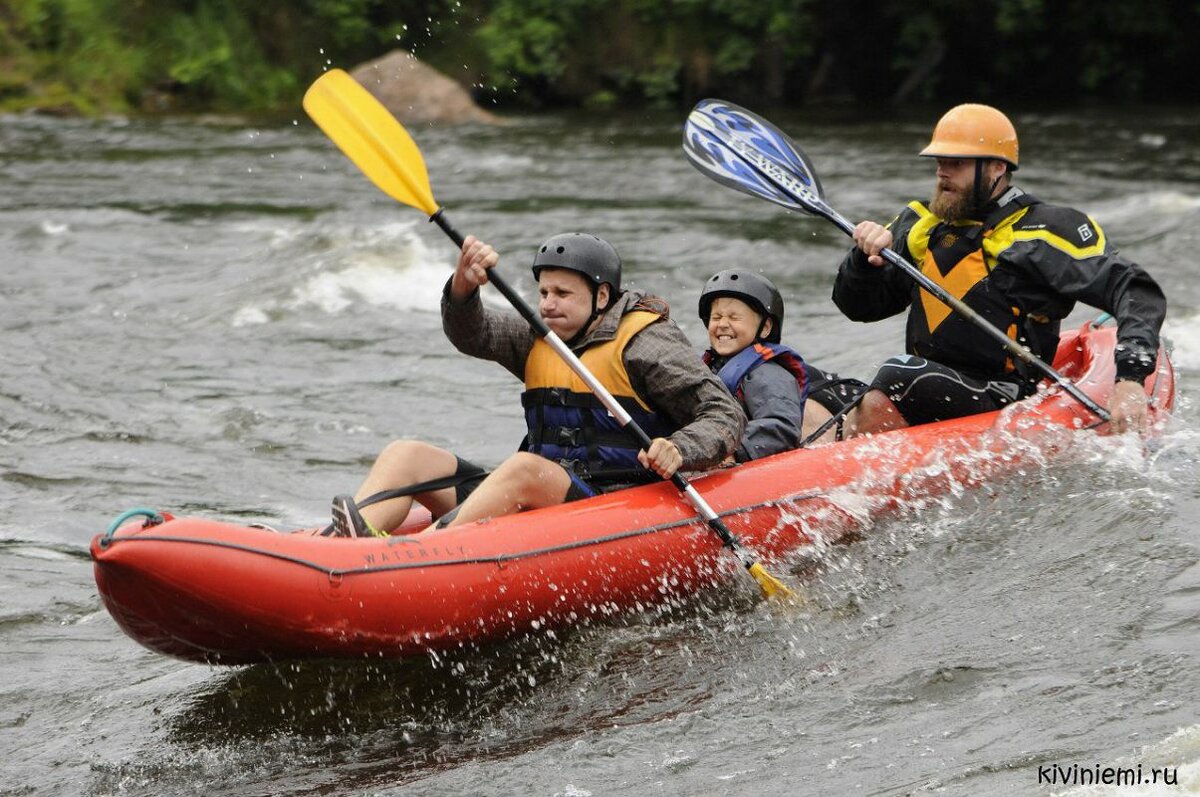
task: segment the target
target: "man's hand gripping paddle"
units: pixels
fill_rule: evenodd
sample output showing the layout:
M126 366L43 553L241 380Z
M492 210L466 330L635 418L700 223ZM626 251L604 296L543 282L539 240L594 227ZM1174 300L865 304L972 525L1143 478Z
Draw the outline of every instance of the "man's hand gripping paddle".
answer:
M726 101L707 99L697 104L685 122L683 149L693 165L712 179L730 188L800 212L825 218L848 235L853 235L854 225L826 203L820 181L810 161L794 141L768 121L745 109ZM1050 378L1067 393L1104 421L1110 421L1109 413L1058 372L989 322L890 248L879 253L891 264L907 273L923 289L983 330L1018 359Z
M371 94L344 71L335 69L328 72L315 81L305 94L303 106L312 119L358 168L386 194L401 203L421 210L461 248L465 238L450 225L433 195L423 157L415 142L399 122ZM489 270L489 280L530 325L589 387L610 413L645 451L651 447L651 439L577 357L507 283L496 267ZM752 553L744 547L696 490L681 474L675 473L671 480L758 583L765 596L792 597L793 593L780 581L765 570Z

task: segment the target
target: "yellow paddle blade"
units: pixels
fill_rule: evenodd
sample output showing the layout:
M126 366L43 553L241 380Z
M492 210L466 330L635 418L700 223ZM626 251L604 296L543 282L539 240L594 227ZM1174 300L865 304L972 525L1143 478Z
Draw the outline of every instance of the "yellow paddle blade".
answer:
M434 214L438 207L433 195L424 161L419 149L408 133L377 99L343 70L335 69L324 74L311 85L303 99L303 108L323 131L361 171L385 193L397 201L422 210L428 215Z
M775 598L790 600L796 600L797 596L781 581L766 571L758 562L748 568L748 572L753 576L768 599Z

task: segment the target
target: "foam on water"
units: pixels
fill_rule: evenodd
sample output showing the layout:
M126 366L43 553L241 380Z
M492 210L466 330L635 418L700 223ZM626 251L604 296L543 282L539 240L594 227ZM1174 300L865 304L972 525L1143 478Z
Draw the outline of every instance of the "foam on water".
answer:
M1197 213L1200 209L1200 197L1177 191L1153 191L1102 200L1084 209L1102 225L1119 247L1125 249L1127 255L1135 256L1145 242L1173 232L1190 228L1195 222Z
M293 284L287 296L277 298L261 297L235 311L231 322L235 327L266 323L279 313L291 313L314 309L330 315L340 314L361 303L390 310L435 312L439 306L442 288L450 273L452 254L431 251L417 234L415 222L400 222L369 228L341 225L305 235L294 235L283 229L274 235L272 247L311 252L314 236L320 235L327 245L309 264L301 263L289 273L300 279L299 284Z
M1058 797L1170 797L1200 794L1200 724L1178 730L1163 740L1145 747L1139 752L1111 762L1076 762L1081 769L1092 768L1098 763L1102 770L1107 767L1135 772L1122 777L1136 777L1139 772L1143 781L1139 784L1105 785L1085 785L1054 793ZM1153 776L1151 770L1158 770L1157 783L1148 783ZM1164 783L1164 775L1170 776L1171 784Z
M253 299L230 314L232 326L241 327L268 323L279 317L314 310L337 316L367 306L395 311L438 312L444 283L451 276L456 259L454 248L435 230L418 219L367 226L337 218L316 227L273 226L243 227L243 231L266 235L272 261L286 264L286 270L266 277L261 285L249 289ZM499 293L489 290L482 293L484 303L497 307L508 306Z
M446 275L444 266L408 259L402 253L394 263L390 257L369 254L358 257L356 262L340 270L317 274L295 289L290 299L282 304L288 310L299 310L314 307L326 313L337 314L359 301L375 306L399 310L430 310L438 306L442 285Z
M1160 217L1164 215L1181 216L1200 209L1200 196L1192 196L1179 191L1155 191L1136 194L1125 195L1119 198L1097 204L1090 209L1103 223L1122 223L1129 221Z
M1168 316L1163 326L1162 335L1170 340L1174 346L1172 357L1173 363L1179 371L1200 370L1200 314L1181 318Z

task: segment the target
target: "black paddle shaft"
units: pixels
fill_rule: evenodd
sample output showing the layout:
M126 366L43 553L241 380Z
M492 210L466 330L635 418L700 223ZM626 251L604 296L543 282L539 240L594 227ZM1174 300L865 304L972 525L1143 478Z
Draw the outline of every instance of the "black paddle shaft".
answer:
M702 100L691 113L685 126L684 150L691 162L703 173L723 185L782 206L824 218L853 238L855 227L825 201L822 187L811 162L795 142L773 125L747 109L720 100ZM884 249L880 254L887 262L905 272L923 289L981 329L1020 360L1050 378L1072 397L1104 421L1110 420L1110 413L1025 347L1011 338L891 249ZM742 168L732 168L731 163L740 164Z
M489 280L529 324L537 335L543 339L560 354L576 374L585 381L626 432L631 435L642 449L648 451L653 443L647 434L611 396L570 350L521 297L500 275L497 268L489 268ZM701 515L721 539L724 545L739 554L747 568L754 564L754 560L746 556L738 540L695 489L680 473L676 471L669 480L689 498ZM443 208L439 208L430 218L461 250L466 238L447 220Z
M1030 351L1006 335L967 304L953 295L892 249L886 248L879 253L887 262L903 271L922 288L972 323L1024 362L1055 382L1066 392L1103 421L1109 421L1111 417L1109 412L1084 393L1075 385ZM831 221L848 235L853 237L855 227L843 216L823 202L814 208L815 212Z
M553 333L544 322L532 309L511 287L502 277L497 268L493 267L489 272L489 280L501 293L533 329L539 337L545 338ZM444 213L444 209L439 208L430 218L461 250L466 238L448 221Z

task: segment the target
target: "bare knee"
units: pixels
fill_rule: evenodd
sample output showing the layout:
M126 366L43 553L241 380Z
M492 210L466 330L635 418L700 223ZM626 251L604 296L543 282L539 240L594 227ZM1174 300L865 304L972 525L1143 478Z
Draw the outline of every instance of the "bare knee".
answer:
M455 526L485 518L553 505L563 502L570 484L570 478L562 467L555 463L528 452L520 452L511 456L495 469L491 474L468 498L453 521L448 525Z
M498 467L493 475L501 492L520 510L543 507L559 503L564 499L570 484L570 478L561 466L538 455L527 452L517 452Z
M389 463L411 461L435 448L428 444L414 440L400 439L388 443L378 456L378 461Z
M386 477L390 480L409 479L420 481L447 475L453 474L458 466L458 460L453 454L430 444L418 441L401 439L393 441L386 446L377 457L372 469L373 474Z
M527 452L518 452L512 455L497 467L493 474L493 478L501 481L513 488L527 487L536 485L544 479L547 466L553 464L541 456Z
M859 404L848 421L852 436L887 431L893 429L902 428L908 425L893 402L881 390L873 389L866 392Z
M889 413L895 411L895 407L891 400L881 391L876 389L873 389L866 392L859 405L860 413L864 415L875 416Z

